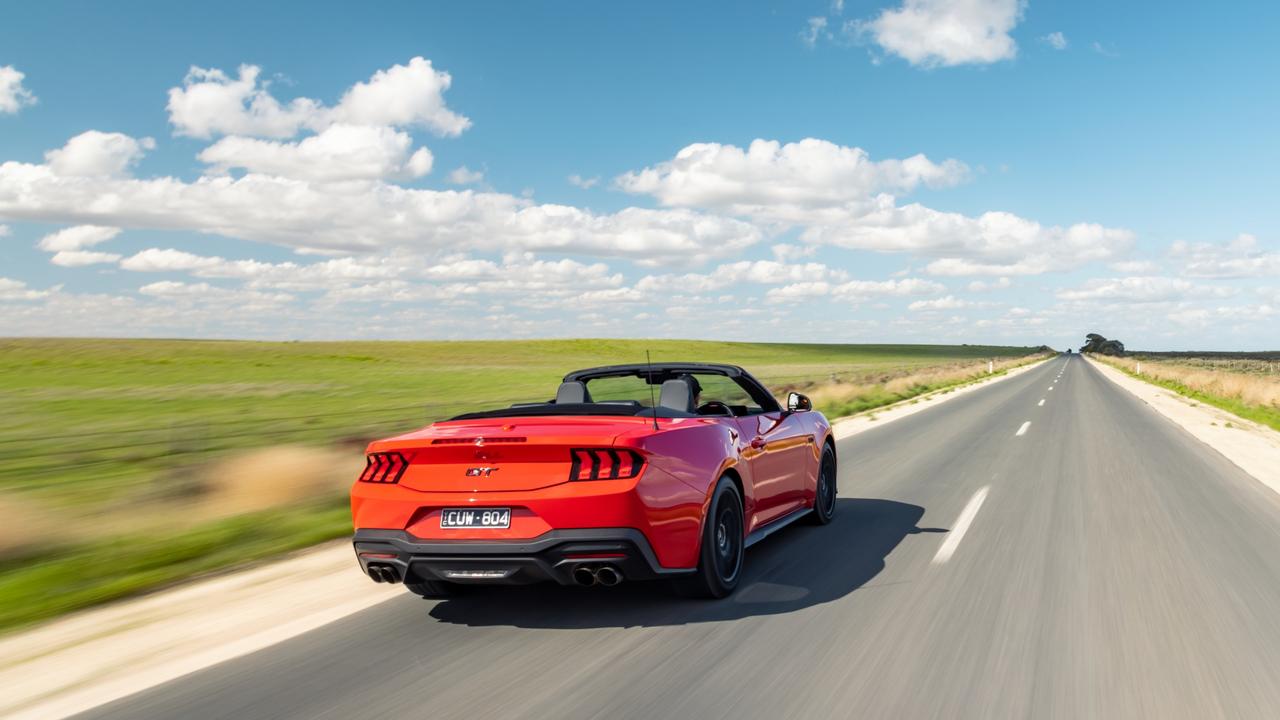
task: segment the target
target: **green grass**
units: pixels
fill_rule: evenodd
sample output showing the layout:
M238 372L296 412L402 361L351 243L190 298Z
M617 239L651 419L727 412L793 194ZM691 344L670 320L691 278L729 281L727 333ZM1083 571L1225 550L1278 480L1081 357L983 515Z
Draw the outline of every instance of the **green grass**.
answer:
M288 443L347 447L357 457L367 440L468 411L550 397L565 371L596 365L641 362L650 349L654 361L681 360L742 364L773 388L839 379L871 382L923 368L962 361L1029 355L1035 348L975 346L778 344L679 341L566 340L471 342L241 342L237 341L0 339L0 498L15 499L77 530L20 552L0 553L0 630L349 533L349 520L340 498L320 497L305 506L149 532L145 537L94 533L93 526L127 527L130 513L193 490L189 480L212 462L233 452ZM839 415L895 402L904 396L872 394L843 408L819 408Z
M1114 368L1142 381L1171 390L1183 396L1226 411L1240 417L1280 431L1280 408L1247 404L1238 399L1208 394L1191 388L1177 381L1152 377L1147 374L1138 375L1122 365L1110 364Z

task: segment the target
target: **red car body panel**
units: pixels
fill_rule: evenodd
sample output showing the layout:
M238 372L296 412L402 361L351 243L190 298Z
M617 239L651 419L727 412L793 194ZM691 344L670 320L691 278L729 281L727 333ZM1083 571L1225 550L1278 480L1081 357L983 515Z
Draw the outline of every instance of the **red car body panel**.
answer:
M728 472L742 489L746 536L785 516L814 504L821 451L831 440L830 426L820 413L777 410L744 416L651 417L646 416L546 416L467 419L439 422L420 430L370 443L367 453L399 452L409 463L397 483L355 482L350 496L355 530L401 530L411 539L428 543L511 542L530 541L560 529L622 528L638 530L648 542L662 570L692 569L697 565L704 519L715 484ZM633 450L645 460L639 475L625 479L576 480L570 478L573 448ZM442 529L441 513L444 508L511 508L509 528Z

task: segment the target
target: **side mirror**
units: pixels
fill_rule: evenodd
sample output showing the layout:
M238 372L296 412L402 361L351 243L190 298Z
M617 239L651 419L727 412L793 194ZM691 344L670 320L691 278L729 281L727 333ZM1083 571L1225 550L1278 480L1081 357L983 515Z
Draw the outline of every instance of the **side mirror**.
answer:
M787 399L787 409L791 412L795 412L808 411L812 409L812 405L810 399L806 396L802 394L794 392L789 392Z

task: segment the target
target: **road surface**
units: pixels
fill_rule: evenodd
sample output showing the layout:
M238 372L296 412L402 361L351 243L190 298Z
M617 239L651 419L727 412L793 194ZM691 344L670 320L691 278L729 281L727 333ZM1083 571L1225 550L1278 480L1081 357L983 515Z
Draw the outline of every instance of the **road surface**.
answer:
M626 585L616 589L536 587L440 603L405 595L283 643L88 712L94 718L537 718L1273 718L1280 707L1280 497L1114 385L1077 356L1069 356L840 443L840 496L836 520L830 527L791 527L749 550L743 584L733 598L717 603L673 599L662 586Z

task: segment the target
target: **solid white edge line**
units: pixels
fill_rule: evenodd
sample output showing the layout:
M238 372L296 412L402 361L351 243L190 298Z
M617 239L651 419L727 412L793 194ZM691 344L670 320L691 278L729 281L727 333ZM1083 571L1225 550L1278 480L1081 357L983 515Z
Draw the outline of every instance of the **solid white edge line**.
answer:
M1025 434L1031 425L1031 421L1025 421L1020 427L1016 433L1016 436L1021 436Z
M952 556L975 518L989 491L989 486L984 486L975 493L963 509L946 538L939 548L932 561L933 564L942 564L947 562Z

